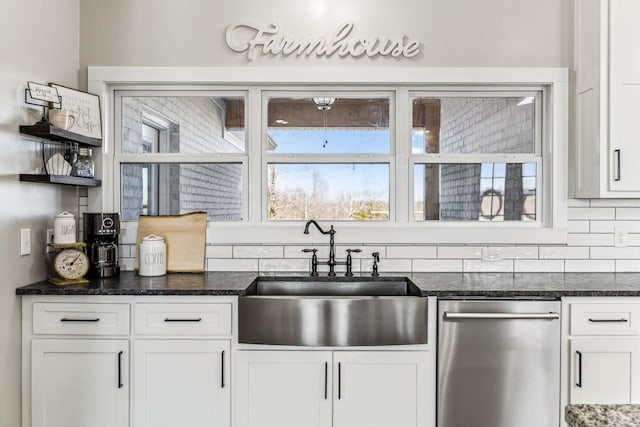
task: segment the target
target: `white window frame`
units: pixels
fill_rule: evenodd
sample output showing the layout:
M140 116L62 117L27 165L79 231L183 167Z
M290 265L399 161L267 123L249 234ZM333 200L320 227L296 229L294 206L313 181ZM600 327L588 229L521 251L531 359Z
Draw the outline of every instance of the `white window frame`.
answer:
M120 212L120 189L121 165L129 163L178 164L204 164L241 163L243 172L242 174L243 198L242 217L244 222L248 215L248 154L246 149L240 153L200 153L196 154L159 152L155 153L123 153L121 149L122 145L121 116L122 97L188 96L209 97L245 97L245 114L246 108L247 91L234 91L199 88L195 91L187 90L183 87L178 86L173 88L154 88L134 89L123 87L114 87L113 91L114 107L114 123L113 182L112 194L113 198L112 206L114 212ZM163 119L159 113L153 114L152 109L146 108L143 111L143 121L162 126L167 130L172 122L167 118ZM166 132L163 140L159 141L161 146L168 143ZM132 223L132 221L123 221L123 223ZM131 228L134 224L128 224Z
M479 87L474 90L467 88L460 90L453 88L431 91L415 90L410 93L411 103L416 98L431 97L435 98L478 97L534 97L534 145L534 152L530 154L526 153L488 153L484 154L476 153L444 153L411 153L409 160L409 187L410 207L414 206L414 173L416 164L468 164L491 163L536 163L536 220L531 222L521 222L515 221L516 225L508 222L482 222L488 227L498 227L513 226L537 228L544 224L546 215L552 214L543 210L547 206L543 202L545 195L538 197L541 192L545 175L543 157L544 152L551 150L550 142L542 137L543 131L542 106L543 100L546 96L546 88L542 86L531 86L529 87L508 87L496 88ZM421 224L437 222L435 221L416 221L410 211L409 221Z
M293 91L270 90L266 88L262 93L262 127L261 134L262 192L261 222L274 224L287 222L286 220L276 221L268 220L268 165L272 163L285 164L389 164L389 220L361 221L351 221L337 220L329 221L337 226L350 225L359 226L363 224L383 224L396 221L395 172L396 168L395 153L396 142L395 92L378 88L370 88L359 91L350 90L334 87L320 91L309 88L303 88ZM379 154L356 153L348 154L329 154L315 153L311 154L277 153L269 153L267 149L268 105L270 99L277 98L311 98L317 96L334 96L338 98L356 98L389 99L389 154Z
M567 68L395 68L385 67L297 68L223 67L89 67L89 91L100 95L105 114L103 147L96 155L96 175L104 181L102 187L89 189L89 211L117 211L114 203L119 185L119 170L114 174L115 141L118 131L114 105L114 90L134 89L144 82L145 88L213 91L217 94L248 90L245 120L247 147L241 162L246 166L248 177L244 181L247 214L241 222L208 223L207 244L299 244L326 243L326 238L318 233L302 234L302 222L275 223L262 221L264 190L257 194L252 189L262 189L267 176L263 174L262 159L263 139L262 92L304 87L324 92L336 88L394 90L396 106L395 151L395 221L362 223L327 221L336 225L336 242L371 244L379 243L500 244L528 244L567 243L567 201L568 77ZM538 189L543 196L544 223L524 224L474 222L409 222L410 196L410 170L411 111L410 92L434 92L441 88L466 88L483 87L497 89L517 87L542 87L546 94L543 98L542 139L549 149L542 153L544 166L542 186ZM123 243L129 243L126 236L135 236L136 223L124 223ZM215 163L223 159L221 155L198 155L192 156L197 163L207 156ZM137 155L128 155L127 160L135 163Z

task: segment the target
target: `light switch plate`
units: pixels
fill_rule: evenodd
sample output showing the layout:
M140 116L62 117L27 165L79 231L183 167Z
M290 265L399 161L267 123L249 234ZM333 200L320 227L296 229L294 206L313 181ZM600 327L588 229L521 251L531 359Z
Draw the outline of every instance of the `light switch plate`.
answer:
M24 228L20 230L20 256L31 255L31 232L30 228Z

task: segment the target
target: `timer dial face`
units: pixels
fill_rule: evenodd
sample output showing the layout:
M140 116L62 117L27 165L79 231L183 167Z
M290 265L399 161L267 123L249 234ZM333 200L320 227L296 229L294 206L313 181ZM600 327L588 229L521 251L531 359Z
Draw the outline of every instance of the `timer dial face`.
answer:
M82 251L77 249L69 248L61 251L54 257L54 269L57 275L64 279L78 279L83 277L88 272L89 266L89 261L87 255Z

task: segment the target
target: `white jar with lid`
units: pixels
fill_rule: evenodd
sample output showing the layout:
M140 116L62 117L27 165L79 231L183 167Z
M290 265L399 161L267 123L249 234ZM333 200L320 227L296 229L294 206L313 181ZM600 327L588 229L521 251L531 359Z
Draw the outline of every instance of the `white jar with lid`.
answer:
M53 244L70 244L76 242L76 223L74 215L66 211L64 211L56 216L54 220L54 229Z
M166 274L166 245L163 237L151 234L142 238L139 245L139 276L160 276Z

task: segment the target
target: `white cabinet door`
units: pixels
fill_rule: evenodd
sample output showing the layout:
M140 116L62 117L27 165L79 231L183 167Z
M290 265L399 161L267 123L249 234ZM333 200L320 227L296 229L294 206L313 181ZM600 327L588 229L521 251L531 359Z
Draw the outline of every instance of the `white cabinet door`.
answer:
M328 427L332 426L331 379L331 371L332 353L327 351L240 351L236 353L237 361L237 402L236 406L237 420L237 427Z
M640 339L606 339L571 339L570 398L568 403L577 404L583 403L604 404L621 404L640 403Z
M128 378L129 340L69 340L49 339L49 340L32 340L32 427L124 427L129 425L128 421L129 383Z
M137 427L174 427L178 426L201 427L229 427L231 410L229 378L230 358L230 342L223 340L137 340L134 347L133 366L133 424Z
M429 387L435 388L433 377L428 374L428 361L426 352L398 352L394 351L384 352L364 351L360 352L334 352L334 427L422 427L430 425L429 418Z

